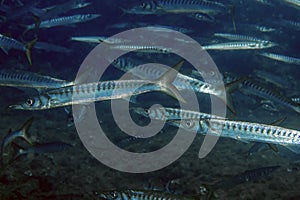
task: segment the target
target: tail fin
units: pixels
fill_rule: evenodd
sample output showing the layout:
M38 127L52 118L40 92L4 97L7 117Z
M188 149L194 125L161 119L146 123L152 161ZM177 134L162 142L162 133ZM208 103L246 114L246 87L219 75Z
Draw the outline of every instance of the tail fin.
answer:
M231 94L232 93L239 88L239 84L247 79L248 78L242 78L238 80L230 83L225 86L226 94L226 100L225 102L229 110L230 110L235 116L236 112L234 108L233 101Z
M37 38L35 38L35 39L29 42L26 46L26 55L30 65L32 65L31 52L31 50L37 40Z
M178 90L172 83L176 78L179 70L182 66L184 62L183 60L176 64L164 74L159 78L155 80L155 83L161 87L163 91L164 92L170 96L182 102L186 102L182 96L180 95Z
M33 121L33 117L30 118L30 119L25 122L21 128L22 135L21 136L23 139L31 145L33 144L31 140L29 139L28 134L28 130L29 130L31 126Z

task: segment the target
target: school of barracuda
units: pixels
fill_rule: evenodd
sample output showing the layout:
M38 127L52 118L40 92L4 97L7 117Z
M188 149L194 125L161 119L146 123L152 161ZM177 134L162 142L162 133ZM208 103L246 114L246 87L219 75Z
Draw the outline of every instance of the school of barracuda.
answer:
M104 13L91 12L91 7L97 3L92 0L69 0L59 3L52 1L46 2L38 1L26 2L22 0L2 0L0 7L0 43L1 51L0 86L18 88L29 92L29 98L24 99L14 96L14 102L8 102L8 111L19 110L20 116L23 110L29 112L52 109L52 113L62 107L67 111L66 116L70 114L70 106L77 104L86 105L95 102L119 99L129 100L133 95L134 101L130 100L132 112L148 119L165 121L168 125L183 129L188 132L195 132L202 136L210 135L233 139L242 143L253 143L253 149L261 148L260 144L266 144L277 151L276 145L285 147L295 153L300 155L300 130L295 127L288 128L278 123L269 123L240 118L238 99L241 95L255 104L250 110L254 113L261 109L280 117L289 117L280 115L281 111L290 111L300 115L300 94L298 90L297 73L300 63L299 43L300 17L300 0L257 0L250 2L246 0L165 0L115 1L114 7L118 20L107 18ZM132 79L124 80L113 79L86 83L79 83L69 78L56 78L45 73L37 63L40 55L51 58L49 62L56 61L55 55L65 55L67 59L73 60L72 54L79 48L83 52L102 43L109 45L110 50L124 52L133 51L135 56L124 55L111 61L110 67L121 73L130 73ZM186 34L201 44L202 50L207 50L216 61L219 72L190 69L189 63L182 58L174 57L173 49L160 45L141 45L125 38L109 38L115 33L144 26L155 34L167 37L172 30ZM74 146L70 144L59 141L40 144L28 137L28 131L34 120L30 117L21 128L14 131L10 130L3 138L1 145L1 162L5 167L23 155L45 153L68 150ZM194 92L199 99L205 99L206 95L217 98L227 109L227 116L219 116L203 112L178 108L176 103L163 107L143 107L143 102L139 102L139 97L147 93L169 97L175 102L185 103L189 101L181 92ZM100 199L114 200L181 199L199 199L198 196L175 195L158 191L129 190L97 192L96 197ZM239 13L239 8L248 6L249 3L264 9L274 9L274 13L266 18L252 21L246 17L246 13ZM107 20L105 27L100 27L101 32L89 32L80 27ZM233 62L233 66L223 66L222 54L234 60L245 56L244 62ZM299 15L294 17L279 14L275 16L279 6ZM234 177L229 181L237 183L235 179L247 179L254 174L250 171ZM278 166L257 169L254 173L267 174L279 167ZM5 163L12 145L18 151ZM169 69L156 65L157 61L166 61ZM17 138L21 138L27 143L27 148L17 143ZM252 71L243 71L243 66L253 65ZM213 187L224 187L228 182L220 182ZM292 39L291 43L279 39L282 36ZM295 72L295 76L285 74L290 68ZM195 42L179 40L184 46ZM131 18L130 22L122 21L123 15ZM158 18L153 22L146 21L148 17ZM199 31L198 24L208 30ZM56 39L63 36L64 40L56 43ZM146 62L151 62L148 66L142 65ZM171 19L169 23L165 23L165 19ZM66 36L62 30L68 30ZM58 31L47 35L52 30ZM60 66L64 69L71 66ZM238 67L234 72L233 67ZM299 50L295 53L291 50ZM63 77L62 73L57 76ZM209 105L198 105L204 107Z

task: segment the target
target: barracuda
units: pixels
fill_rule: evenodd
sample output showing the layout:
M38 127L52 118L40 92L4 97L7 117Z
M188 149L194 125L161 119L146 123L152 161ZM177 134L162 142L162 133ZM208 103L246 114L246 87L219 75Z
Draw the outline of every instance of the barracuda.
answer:
M195 120L216 118L217 119L224 119L226 118L222 117L205 113L188 110L179 109L175 108L161 107L153 107L148 109L140 108L133 108L134 112L149 118L159 120L170 120L189 119L195 119Z
M66 26L71 24L80 23L92 20L101 16L100 14L84 14L82 15L78 14L80 15L75 15L62 17L56 18L51 19L40 22L38 25L34 24L29 25L25 28L28 28L24 31L26 32L31 29L38 28L49 28L59 26Z
M18 71L4 70L0 70L0 86L22 87L34 88L38 90L56 88L64 87L69 86L74 84L73 82L69 82L64 80L58 79L48 76L43 76L35 73Z
M168 70L166 69L156 65L152 65L151 67L147 67L142 65L140 65L134 62L129 59L124 59L120 58L122 59L116 59L113 63L115 67L125 72L129 71L139 78L155 79L160 76ZM222 91L218 90L219 88L207 83L197 79L178 73L177 77L174 81L174 85L180 90L193 90L197 92L205 93L214 95L219 96L223 95Z
M199 13L212 14L225 13L229 11L228 6L227 8L224 4L210 1L198 0L155 0L151 1L144 1L141 3L129 9L123 9L125 13L136 14L153 14L174 13Z
M183 64L183 60L174 66L175 70L171 69L164 74L158 79L154 80L128 80L106 81L94 83L89 83L65 87L44 92L40 93L40 95L30 98L24 102L19 104L8 106L12 109L31 110L41 110L48 109L76 104L83 104L98 101L109 100L113 99L126 98L131 96L153 91L162 91L173 97L177 98L179 100L184 102L184 99L181 97L176 88L172 83L177 75L176 70L179 70Z
M252 95L260 97L267 100L270 100L281 105L292 109L298 113L300 113L300 106L293 102L288 98L274 91L267 88L253 80L247 79L242 81L241 80L239 90L245 94L248 95ZM231 75L227 73L224 77L225 80L236 81L238 78ZM228 81L223 81L226 82Z
M205 135L208 131L212 135L229 138L235 139L244 142L259 142L282 145L288 148L292 151L296 153L300 153L300 131L281 127L264 124L247 122L241 121L236 121L217 119L210 119L208 120L183 120L182 124L180 124L180 121L173 121L171 124L189 131L196 131L200 133Z
M148 46L130 45L115 45L111 46L111 49L126 51L131 51L136 50L137 52L150 53L171 53L171 49L166 48L161 46Z
M95 195L100 198L106 200L156 200L154 199L161 200L196 200L201 198L197 196L186 196L176 195L168 193L156 191L133 190L128 189L130 190L118 191L113 191L95 192Z
M215 44L212 45L202 46L203 49L208 50L244 50L259 49L270 48L276 46L276 44L271 42L250 42L244 41L246 42L231 42Z
M277 54L271 53L267 53L268 52L264 53L261 53L260 55L274 60L284 62L290 64L300 65L300 59L298 58L296 58L288 56Z
M234 83L226 85L225 90L221 89L221 87L217 84L213 85L191 77L179 73L173 83L179 90L192 90L196 92L210 94L218 97L225 102L228 108L233 112L235 112L233 107L232 100L230 95L226 95L228 91L230 91L237 86L240 80L236 80ZM150 67L140 66L136 63L135 63L128 59L116 59L113 63L115 67L125 72L127 72L130 70L131 73L140 78L154 79L161 76L167 69L159 66L153 65Z
M31 57L31 50L33 46L36 41L36 39L31 41L27 45L20 42L12 38L5 36L1 34L0 35L0 47L6 54L11 49L15 49L20 50L25 52L28 60L31 66L32 62Z
M272 42L258 38L246 35L233 34L225 33L214 33L214 36L219 37L220 37L230 40L247 41L249 41L261 43L272 43Z
M97 43L104 42L110 44L118 44L126 42L130 42L127 40L125 40L116 38L112 38L100 36L80 36L76 37L71 37L70 40L75 41L91 43Z

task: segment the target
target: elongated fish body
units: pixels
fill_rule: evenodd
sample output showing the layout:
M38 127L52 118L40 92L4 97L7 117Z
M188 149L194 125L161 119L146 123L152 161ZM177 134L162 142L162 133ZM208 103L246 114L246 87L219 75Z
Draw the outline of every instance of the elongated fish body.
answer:
M220 13L228 11L225 5L216 2L203 0L161 0L159 1L158 2L158 7L164 11L164 12L171 13L196 13L215 14Z
M0 35L0 47L5 53L9 53L7 51L11 49L15 49L20 50L25 52L28 60L31 66L32 63L31 58L31 52L30 52L32 47L36 41L36 39L28 43L27 45L20 42L12 38L5 36L1 34Z
M259 38L246 35L235 34L223 33L214 33L214 36L219 37L220 37L230 40L245 41L249 41L263 43L271 43L270 41L264 40Z
M221 43L210 45L202 46L203 49L208 50L246 50L261 49L270 48L276 46L276 44L270 42L270 43L259 42L245 41L246 42L240 41L242 42L233 42Z
M39 16L40 18L44 20L48 19L53 18L69 11L69 10L81 8L91 5L91 3L87 2L86 2L83 0L69 0L62 4L56 5L49 8L44 8L45 12L44 14Z
M73 85L73 82L69 82L64 80L58 79L48 76L43 76L35 73L18 71L4 70L0 70L0 86L22 87L25 87L39 89L47 89L64 87L68 86Z
M133 7L129 9L123 9L125 13L136 14L155 14L174 13L178 14L179 13L198 13L213 14L224 13L228 12L228 8L224 5L220 3L210 1L198 0L155 0L151 1L144 1Z
M160 46L145 46L129 45L114 45L110 47L112 48L111 49L127 51L131 51L136 50L137 52L150 53L171 53L170 49Z
M59 26L65 26L77 23L80 23L92 20L101 16L100 14L84 14L82 15L78 14L80 15L75 15L62 17L50 19L45 21L43 21L39 24L38 28L49 28ZM34 28L37 26L34 24L27 26L27 30L29 30Z
M300 65L300 59L298 58L296 58L292 57L279 54L269 53L262 53L259 55L261 55L268 58L279 61L284 62L290 64Z
M278 21L279 25L283 25L289 28L291 28L295 29L300 30L300 21L289 20L285 19L282 19Z
M159 66L154 65L150 67L140 66L136 63L133 62L128 59L116 59L114 62L114 66L119 69L125 72L128 72L129 70L136 76L140 78L155 79L160 76L168 70ZM216 96L222 96L224 92L220 90L220 89L213 85L194 78L178 73L176 78L173 83L179 91L180 90L193 90L197 92L215 95Z
M195 120L216 118L219 119L224 119L226 118L222 117L205 113L192 111L190 110L186 110L174 108L160 107L153 107L148 109L140 108L134 108L134 111L137 113L150 118L152 119L161 120L171 120L190 119L195 119Z
M110 44L119 44L125 42L129 42L126 40L116 38L112 38L100 36L79 36L77 37L71 37L71 39L69 40L75 41L91 43L99 43L104 42Z
M76 85L62 88L54 89L49 91L43 92L38 96L33 97L29 99L24 103L12 107L13 109L34 110L40 110L53 108L67 106L75 104L81 104L112 99L125 98L132 95L136 95L152 91L160 91L160 88L154 85L152 81L134 80L128 80L124 81L108 81L92 83Z
M96 196L102 199L107 200L152 200L150 199L156 200L154 199L161 200L195 200L200 198L198 197L190 196L186 196L176 195L168 193L156 191L132 190L124 190L122 191L109 191L99 192L95 193Z
M286 78L272 73L260 70L254 70L254 74L258 77L267 81L279 87L283 88L287 88L292 87L292 84L288 81L290 80L284 79Z
M292 109L297 112L300 113L300 106L291 101L290 99L274 91L267 88L253 80L247 79L245 80L243 80L240 84L239 90L242 92L247 95L252 95L257 96L264 99L273 101L273 102ZM233 81L238 79L228 74L226 74L225 79L232 79ZM228 77L231 76L230 78Z
M247 122L241 121L236 121L217 119L210 119L208 120L181 120L183 124L180 124L180 121L171 121L170 125L171 124L189 131L197 131L197 132L205 135L210 129L210 134L222 137L230 138L238 140L244 142L259 142L282 145L288 148L296 153L300 153L300 131L281 127L264 124Z
M40 93L40 95L30 98L24 102L14 105L8 107L12 109L31 110L40 110L53 108L71 105L76 104L82 104L89 103L97 101L109 100L113 99L126 98L131 96L140 94L152 91L160 91L164 92L180 101L186 102L179 93L176 87L172 83L177 75L177 70L179 70L183 64L183 61L177 63L173 68L169 70L158 79L154 80L128 80L106 81L100 82L79 84L75 85L51 90Z
M5 50L14 49L20 50L22 51L26 51L27 49L26 50L26 45L12 38L5 36L1 34L0 35L0 48L2 48L5 52Z

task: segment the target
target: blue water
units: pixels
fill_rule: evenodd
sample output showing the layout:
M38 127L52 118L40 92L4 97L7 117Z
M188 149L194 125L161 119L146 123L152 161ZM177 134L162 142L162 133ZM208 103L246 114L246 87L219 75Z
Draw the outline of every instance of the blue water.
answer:
M245 156L252 145L234 140L221 138L210 154L201 160L197 157L204 136L197 136L188 150L177 160L162 169L147 173L126 173L111 168L98 161L83 145L74 126L67 127L67 115L63 108L40 111L15 111L6 109L8 105L25 100L28 96L37 95L36 91L5 87L1 87L0 101L1 109L0 130L3 138L9 129L17 130L30 116L35 118L29 134L38 143L61 141L74 145L71 150L55 153L23 156L1 170L0 175L0 199L97 199L93 191L132 189L158 189L166 192L166 185L173 180L177 180L170 186L172 192L181 195L197 195L201 185L224 179L248 170L262 167L279 165L282 167L268 176L228 188L216 191L217 199L289 199L300 195L298 189L300 185L299 156L281 147L277 153L266 147L249 157ZM139 24L181 27L194 31L186 34L203 45L228 41L221 38L214 37L212 33L234 33L252 36L278 43L278 47L262 50L218 51L208 51L221 73L230 72L242 77L249 76L254 77L253 70L258 69L277 75L287 82L288 88L282 89L261 80L263 84L287 97L299 95L298 87L300 74L299 66L269 59L257 55L261 52L270 52L300 58L300 47L299 28L285 25L280 21L284 19L300 22L300 8L293 7L278 0L270 1L273 5L265 5L258 2L245 0L217 1L235 7L234 21L237 27L234 32L231 13L224 13L215 16L215 22L201 22L181 14L137 15L123 13L120 8L129 8L141 2L136 0L90 0L93 5L80 9L75 9L61 15L65 16L77 14L97 13L103 15L94 20L72 26L32 30L23 35L24 24L31 24L35 21L30 11L14 19L0 22L0 33L26 43L36 38L40 41L58 45L70 49L72 53L62 53L32 49L33 66L29 65L24 52L12 49L8 53L0 52L0 68L5 69L25 70L66 80L74 80L77 72L83 61L95 45L69 40L73 36L111 36L134 27ZM176 135L176 128L166 125L155 137L146 139L135 139L120 130L111 113L110 102L96 102L97 116L108 138L120 147L132 152L149 152L157 150L168 144ZM233 95L237 115L232 115L229 111L227 117L232 119L263 123L270 123L283 117L288 117L281 125L293 129L299 129L299 114L292 110L275 104L276 111L263 109L260 98L236 91ZM140 95L137 99L137 106L147 107L158 103L168 106L178 106L178 102L164 94L156 92ZM144 63L153 62L163 63L172 66L180 59L179 55L131 53L126 56ZM124 73L110 66L101 80L118 79ZM200 110L204 112L210 112L210 97L204 94L199 96ZM131 112L132 117L138 125L147 125L149 120ZM276 30L272 32L260 32L249 25L265 25ZM41 1L36 7L41 8L66 2L62 1ZM191 75L192 66L186 63L182 70L184 74ZM110 28L113 24L127 23L130 27L118 28ZM4 5L16 8L17 1L5 1ZM21 2L26 5L32 2L27 0ZM8 16L2 10L0 16ZM16 141L24 145L22 140Z

